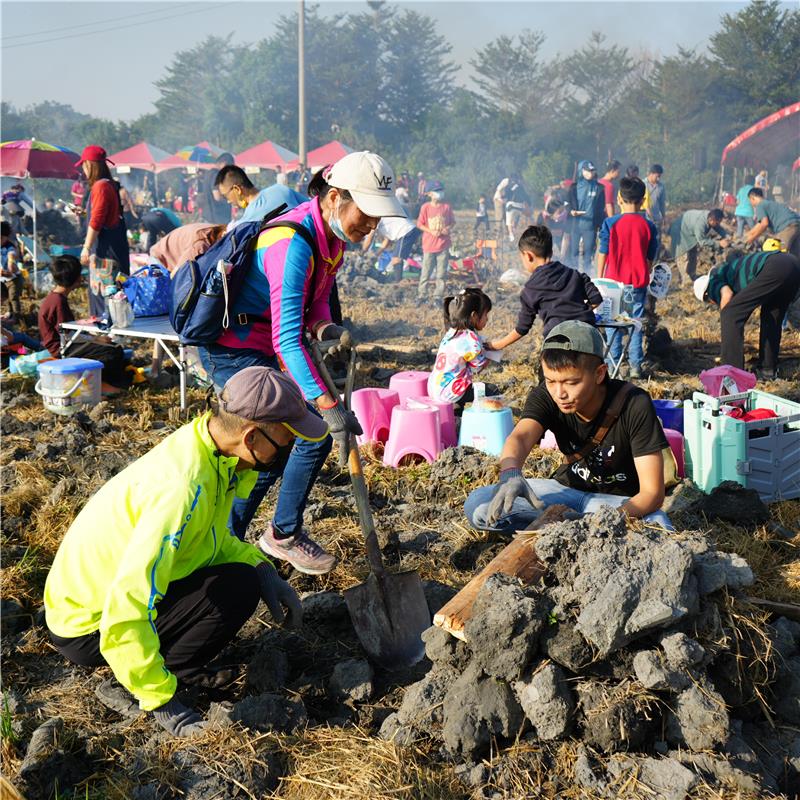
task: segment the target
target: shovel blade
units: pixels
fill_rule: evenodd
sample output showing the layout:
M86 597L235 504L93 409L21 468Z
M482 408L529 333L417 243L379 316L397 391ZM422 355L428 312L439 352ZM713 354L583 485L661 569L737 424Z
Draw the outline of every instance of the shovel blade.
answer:
M411 666L424 657L424 644L420 636L431 624L431 616L418 573L410 571L396 574L385 573L379 577L371 572L365 582L343 592L353 625L360 642L371 659L388 670Z

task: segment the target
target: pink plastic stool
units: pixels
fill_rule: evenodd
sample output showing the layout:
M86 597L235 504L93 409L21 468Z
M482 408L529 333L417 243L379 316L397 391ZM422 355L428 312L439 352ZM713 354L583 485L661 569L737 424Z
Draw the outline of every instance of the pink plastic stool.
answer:
M403 371L394 374L390 379L389 386L390 389L398 392L400 403L404 403L407 398L414 397L428 397L427 383L430 372L414 371Z
M389 437L384 450L383 463L396 468L406 455L419 455L429 463L433 462L442 450L440 415L438 409L429 406L409 408L399 404L392 409Z
M351 398L351 407L364 431L363 435L357 437L358 444L362 445L369 442L378 442L385 443L389 436L391 415L393 407L399 404L399 397L397 392L389 389L377 388L364 388L353 392Z
M701 372L699 377L707 394L715 397L719 397L725 394L733 394L745 392L753 388L757 382L756 376L749 372L729 365L723 365ZM736 384L736 389L732 392L724 389L723 382L724 378L729 378Z
M454 406L451 402L428 397L410 397L406 403L408 405L415 403L434 407L439 411L441 431L442 447L444 449L456 446L457 442L457 435L455 421Z
M558 449L557 441L554 433L550 430L546 430L538 446L541 449Z
M668 428L664 428L664 433L668 443L676 459L678 475L681 479L685 477L684 437L680 432Z

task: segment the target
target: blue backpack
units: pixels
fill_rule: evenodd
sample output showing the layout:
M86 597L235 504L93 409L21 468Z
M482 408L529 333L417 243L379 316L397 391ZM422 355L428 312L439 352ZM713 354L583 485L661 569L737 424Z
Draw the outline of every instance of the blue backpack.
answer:
M215 343L229 326L231 311L251 264L251 257L259 234L268 228L289 227L301 236L311 248L317 264L317 250L315 238L304 225L290 220L274 220L287 209L285 204L268 213L261 221L245 222L236 226L196 259L185 262L172 275L169 315L170 321L182 344L203 346ZM224 269L217 268L224 261Z

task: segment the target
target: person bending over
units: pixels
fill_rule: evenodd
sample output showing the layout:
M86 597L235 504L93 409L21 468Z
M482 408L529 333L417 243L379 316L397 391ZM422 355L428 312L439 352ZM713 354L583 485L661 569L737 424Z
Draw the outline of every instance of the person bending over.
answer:
M615 507L630 518L640 518L671 530L671 523L661 508L665 494L664 451L668 444L648 393L624 381L610 379L603 358L604 340L597 328L580 321L567 321L555 327L545 339L541 356L544 381L529 392L521 419L507 439L500 456L500 483L473 490L464 505L468 521L478 530L513 531L526 529L548 505L562 504L580 513L590 513L605 505ZM539 443L547 429L553 432L565 460L550 479L525 479L522 468L533 447Z

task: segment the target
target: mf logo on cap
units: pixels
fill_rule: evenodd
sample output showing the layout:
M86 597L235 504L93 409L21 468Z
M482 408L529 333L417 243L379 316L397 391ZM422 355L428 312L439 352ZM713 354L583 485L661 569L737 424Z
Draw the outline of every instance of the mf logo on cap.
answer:
M377 183L378 189L382 190L387 191L391 190L391 185L394 178L390 175L380 175L382 176L375 175Z

